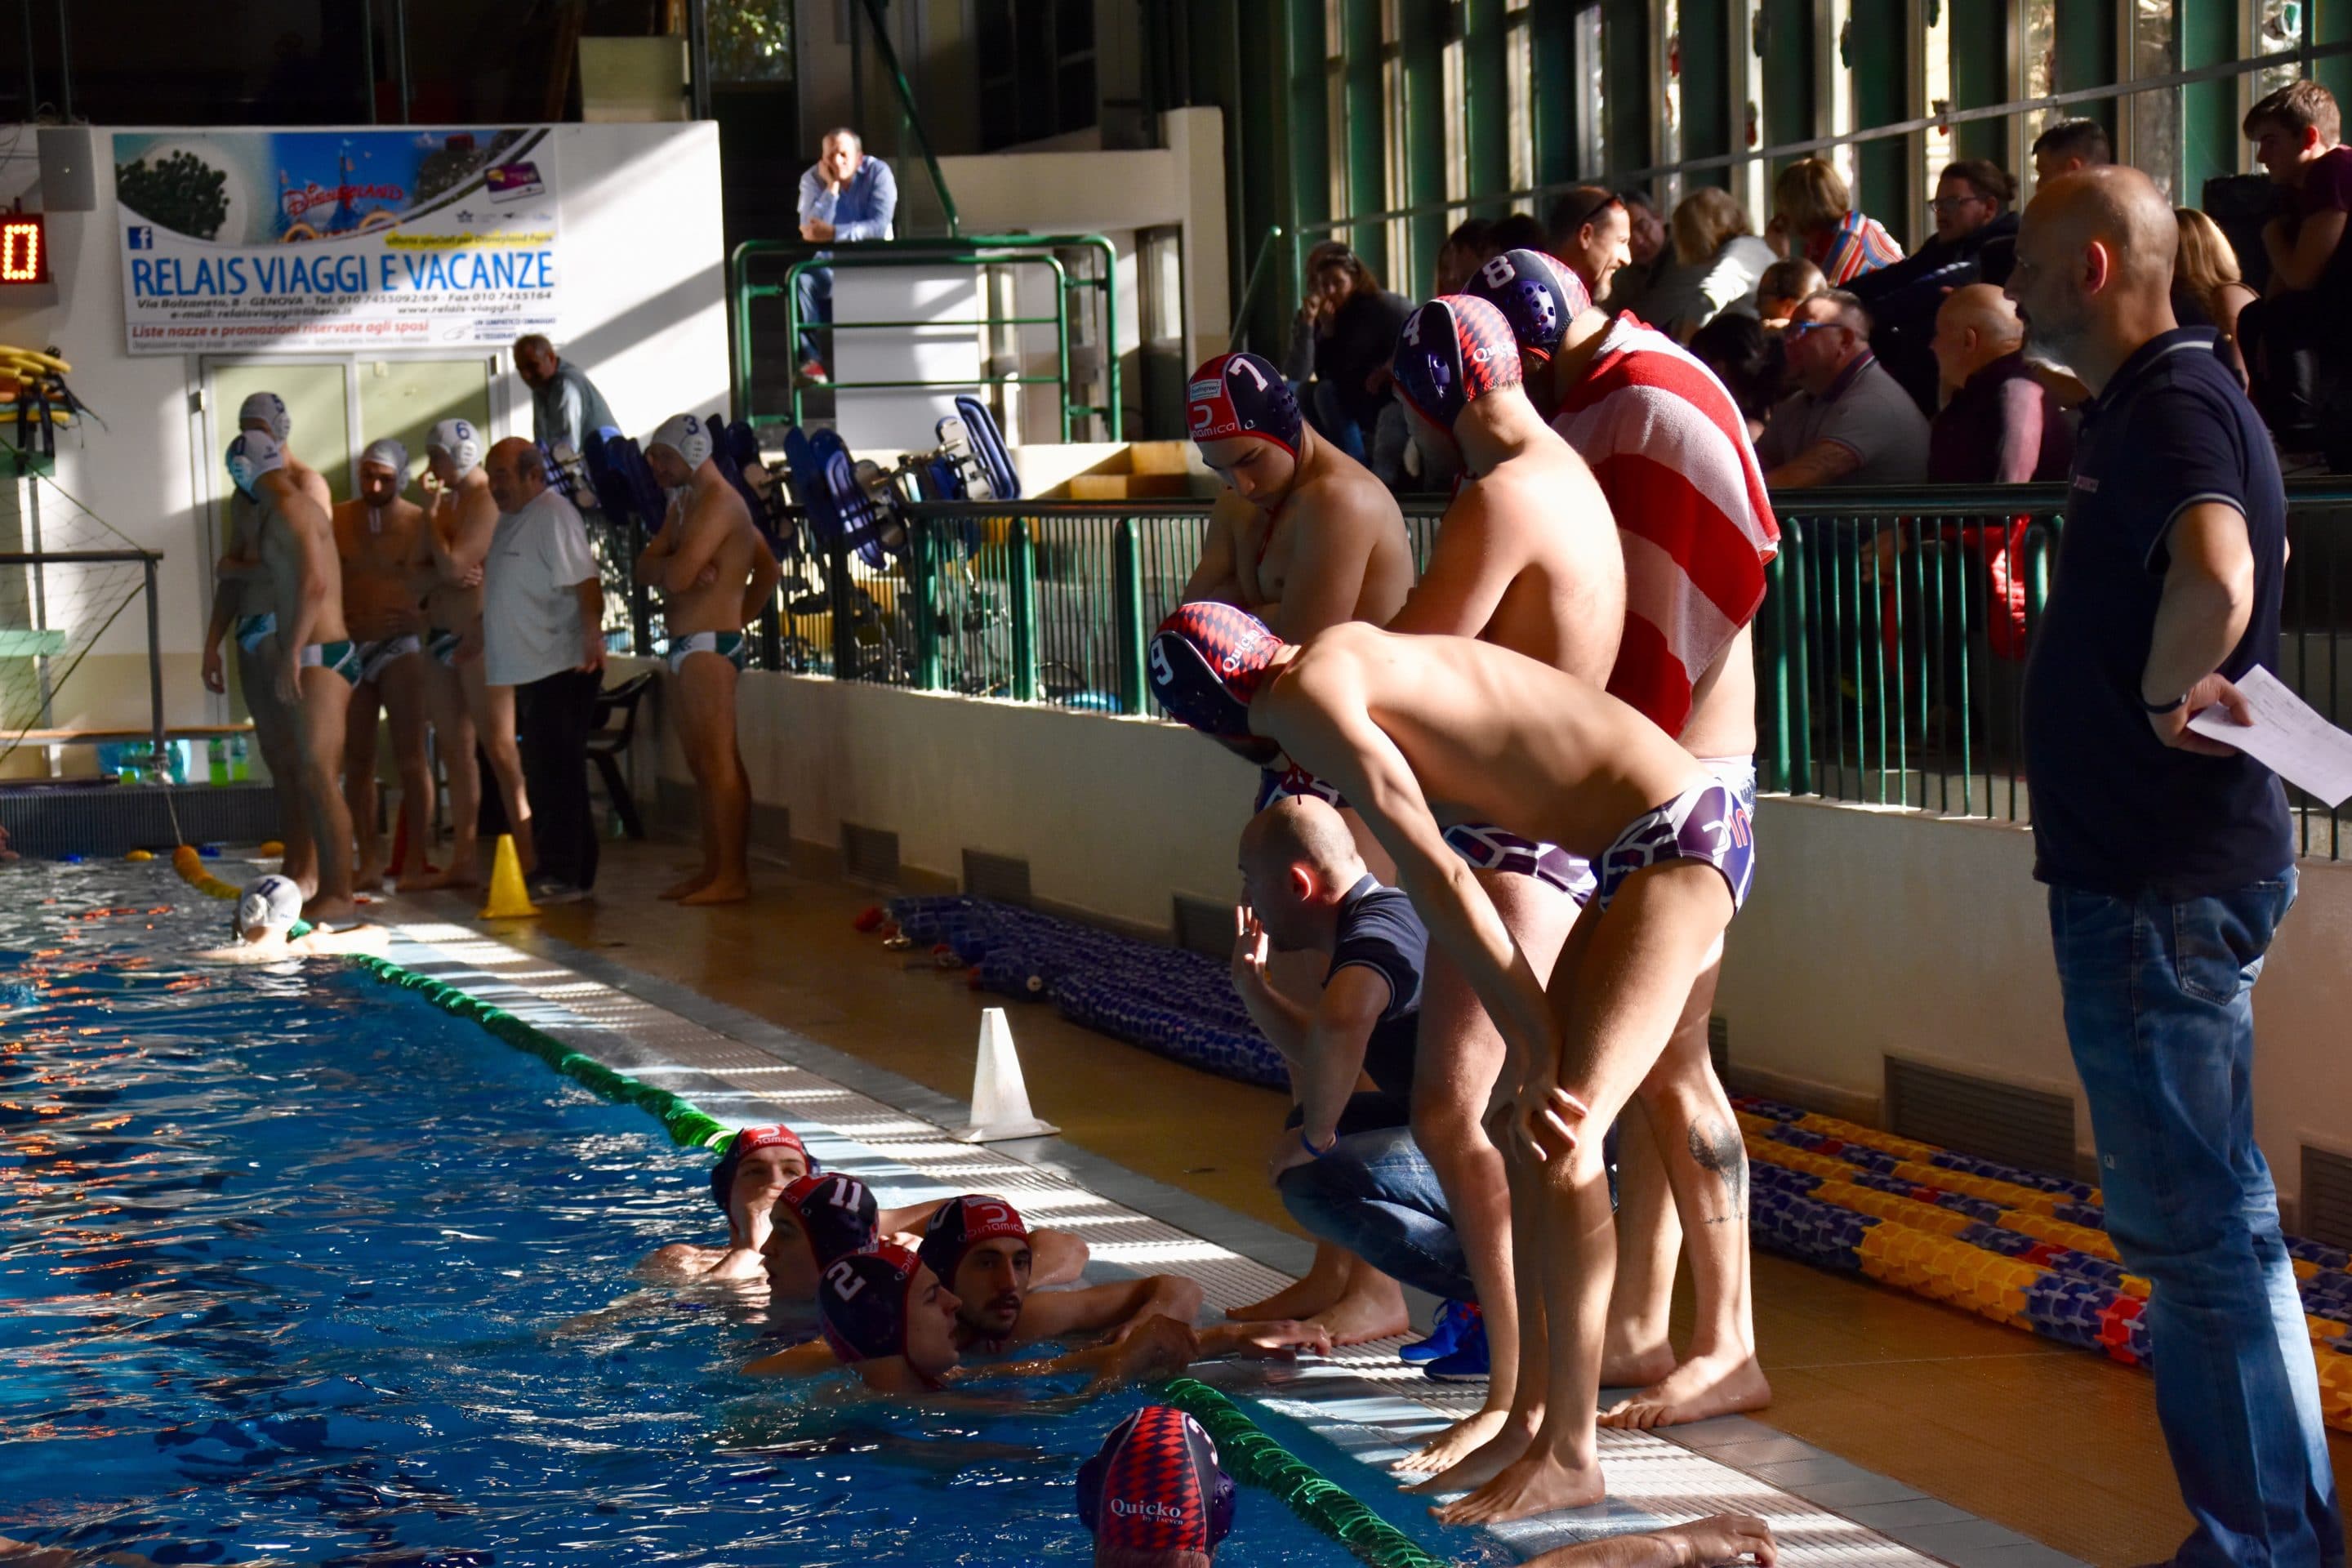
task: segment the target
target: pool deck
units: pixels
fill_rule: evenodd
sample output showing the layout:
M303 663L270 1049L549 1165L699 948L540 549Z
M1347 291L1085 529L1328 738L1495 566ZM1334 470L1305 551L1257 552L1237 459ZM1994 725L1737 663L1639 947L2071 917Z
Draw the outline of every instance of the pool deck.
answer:
M377 912L400 932L395 960L513 1010L584 1054L680 1094L722 1121L787 1121L805 1133L816 1156L902 1201L980 1189L1004 1194L1026 1213L1084 1237L1101 1268L1181 1272L1202 1281L1212 1310L1263 1298L1302 1271L1311 1248L1298 1236L1086 1148L1066 1136L974 1146L953 1142L942 1130L969 1121L969 1107L944 1092L653 972L634 951L626 958L551 935L559 928L592 941L620 900L608 892L590 926L568 910L541 922L478 923L453 895L389 900ZM1494 1533L1520 1553L1734 1509L1770 1519L1788 1563L1893 1568L1940 1561L1966 1568L2063 1568L2080 1560L1760 1422L1736 1416L1652 1434L1601 1433L1611 1500L1600 1508L1498 1528ZM1251 1396L1312 1428L1366 1467L1330 1478L1411 1528L1384 1464L1475 1403L1475 1386L1437 1384L1394 1360L1394 1342L1379 1342L1281 1375ZM655 904L675 937L732 911L678 911ZM1206 1088L1216 1081L1097 1039L1101 1056L1148 1061ZM1045 1114L1059 1116L1063 1096L1041 1093ZM1016 1031L1042 1013L1014 1010ZM628 897L640 926L647 911Z

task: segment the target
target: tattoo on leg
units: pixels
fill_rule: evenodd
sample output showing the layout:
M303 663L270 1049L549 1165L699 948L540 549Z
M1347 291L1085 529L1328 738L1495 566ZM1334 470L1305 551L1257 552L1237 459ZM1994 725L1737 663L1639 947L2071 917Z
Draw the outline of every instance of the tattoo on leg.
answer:
M1689 1152L1699 1166L1717 1174L1726 1185L1730 1202L1730 1213L1708 1219L1710 1224L1745 1219L1748 1171L1743 1141L1738 1128L1704 1116L1694 1122L1687 1139Z

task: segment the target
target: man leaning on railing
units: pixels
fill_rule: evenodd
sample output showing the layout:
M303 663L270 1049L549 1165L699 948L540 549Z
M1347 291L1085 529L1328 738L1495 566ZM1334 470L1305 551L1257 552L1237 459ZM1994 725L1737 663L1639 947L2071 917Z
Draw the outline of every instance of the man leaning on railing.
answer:
M863 153L861 137L849 128L836 128L824 135L817 162L801 176L798 207L801 238L813 242L890 240L898 196L894 176L887 163ZM812 267L799 274L795 286L800 321L801 378L819 384L828 379L827 368L814 325L832 321L832 269Z

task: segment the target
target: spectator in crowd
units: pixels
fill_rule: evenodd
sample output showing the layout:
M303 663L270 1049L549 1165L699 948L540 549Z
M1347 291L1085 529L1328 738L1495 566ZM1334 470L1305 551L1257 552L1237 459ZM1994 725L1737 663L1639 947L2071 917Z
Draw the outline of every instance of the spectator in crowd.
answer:
M1932 206L1936 234L1916 254L1855 279L1851 290L1866 304L1874 322L1871 344L1882 365L1909 392L1924 413L1933 414L1938 403L1937 362L1929 346L1942 303L1952 291L1979 282L1997 286L2005 281L2012 260L2017 217L2012 209L2015 182L1999 166L1980 159L1950 163L1942 174Z
M1785 372L1781 340L1756 318L1727 310L1699 330L1689 342L1689 350L1721 381L1742 416L1751 442L1760 437L1773 406L1780 396Z
M1931 346L1941 383L1942 405L1931 422L1927 476L1930 483L1978 485L2057 482L2065 477L2074 454L2071 421L2024 362L2025 329L2013 303L1990 284L1972 284L1952 292L1940 309Z
M2352 213L2352 150L2341 145L2339 108L2329 90L2306 78L2272 93L2250 109L2242 125L2273 182L2284 190L2284 212L2265 225L2262 237L2270 268L2263 299L2241 310L2237 329L2256 398L2284 449L2301 453L2322 446L2318 405L2322 377L2339 375L2352 355L2352 311L2347 309L2347 290L2352 290L2352 247L2344 244L2348 213Z
M801 177L797 206L801 238L813 243L856 242L891 239L898 196L894 175L886 162L865 154L857 132L842 126L824 136L818 159ZM832 269L812 268L801 273L795 286L799 318L803 324L799 342L801 378L811 383L824 383L829 374L818 333L811 325L832 321Z
M1675 207L1671 226L1675 267L1670 274L1655 281L1640 311L1645 321L1683 342L1725 310L1751 314L1757 310L1756 289L1762 273L1776 261L1771 247L1754 235L1745 209L1727 190L1702 186Z
M549 485L540 451L530 443L513 437L495 444L485 466L500 515L485 565L482 634L487 683L512 688L539 869L528 887L535 903L575 901L593 888L599 849L586 782L586 752L604 659L602 584L581 518L562 492Z
M1549 243L1549 236L1544 226L1530 215L1514 211L1496 222L1490 237L1494 255L1514 248L1545 249Z
M1925 478L1928 440L1927 420L1909 396L1877 363L1869 346L1870 315L1853 294L1830 289L1800 305L1786 332L1787 367L1799 390L1775 408L1756 450L1771 489L1918 483Z
M1494 224L1486 219L1470 218L1462 223L1448 237L1438 256L1433 283L1434 292L1439 295L1457 292L1481 264L1496 253L1491 238Z
M2176 318L2181 325L2210 324L2217 331L2215 349L2244 385L2248 381L2236 334L2242 310L2260 298L2259 292L2244 281L2234 247L2217 223L2199 209L2179 206L2174 211L2180 236L2170 295Z
M2085 117L2060 121L2039 133L2032 146L2032 161L2037 186L2061 175L2088 167L2109 165L2113 163L2111 143L2105 128L2098 121Z
M1365 262L1343 243L1326 241L1308 253L1308 296L1298 315L1283 374L1294 384L1306 381L1310 368L1314 378L1301 397L1302 406L1318 431L1359 462L1370 461L1369 447L1383 407L1391 404L1389 366L1399 331L1412 310L1410 301L1384 289Z
M1577 186L1559 196L1552 205L1548 219L1549 243L1540 247L1558 258L1581 279L1594 300L1607 298L1618 272L1631 262L1632 223L1625 202L1602 186Z
M585 455L588 435L600 431L617 433L619 427L607 403L583 371L559 357L548 337L534 332L518 339L512 350L518 374L531 390L533 415L533 440L542 443L562 443L576 454Z
M1628 215L1628 263L1617 271L1602 307L1613 314L1640 308L1643 296L1673 264L1664 221L1645 194L1631 189L1619 192L1617 199Z
M1849 184L1832 163L1820 157L1794 162L1781 170L1774 184L1775 214L1765 235L1777 253L1801 255L1819 266L1830 286L1841 289L1857 278L1904 258L1903 248L1881 224L1853 207Z
M1829 287L1819 267L1801 257L1780 260L1765 269L1758 284L1759 316L1763 325L1776 337L1786 326L1797 305Z
M2215 707L2241 724L2250 718L2235 682L2279 664L2286 501L2272 443L2201 330L2175 327L2167 297L2179 239L2169 205L2143 173L2107 166L2051 180L2028 208L2009 290L2025 316L2033 350L2068 365L2089 386L2053 586L2027 669L2023 729L2038 879L2045 884L2065 1031L2091 1110L2108 1231L2124 1267L2146 1279L2157 1409L2193 1528L2173 1563L2331 1563L2344 1539L2311 1340L2268 1166L2252 1133L2253 988L2268 948L2297 890L2295 851L2284 793L2276 775L2248 754L2188 727L2192 716Z

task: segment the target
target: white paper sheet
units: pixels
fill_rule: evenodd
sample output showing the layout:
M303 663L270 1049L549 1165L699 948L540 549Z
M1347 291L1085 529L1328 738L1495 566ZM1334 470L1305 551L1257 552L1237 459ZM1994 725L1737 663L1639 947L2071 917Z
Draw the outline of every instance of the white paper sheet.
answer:
M2253 712L2252 725L2240 725L2218 705L2189 719L2189 728L2245 752L2333 809L2352 795L2352 734L2331 724L2266 669L2257 666L2235 684Z

